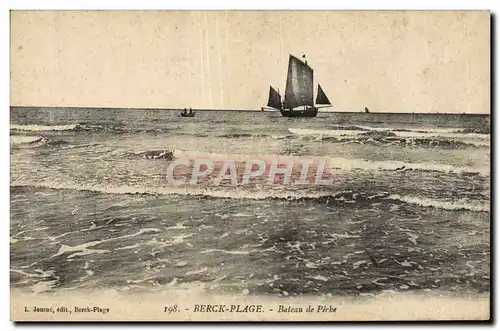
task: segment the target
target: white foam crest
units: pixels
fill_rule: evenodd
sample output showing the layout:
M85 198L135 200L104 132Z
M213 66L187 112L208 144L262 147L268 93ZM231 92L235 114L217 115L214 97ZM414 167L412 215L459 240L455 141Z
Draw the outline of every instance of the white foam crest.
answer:
M184 239L192 237L195 234L189 233L191 234L182 234L175 236L172 237L172 240L168 241L168 243L175 245L181 244L182 243L186 243L186 241Z
M331 168L346 170L353 170L357 169L362 170L381 170L386 171L409 170L431 171L447 173L454 173L458 174L463 173L479 173L484 176L488 176L490 173L489 167L486 166L482 167L462 167L448 164L430 163L413 163L401 161L372 161L360 159L350 159L329 157L327 160L327 165Z
M407 203L419 205L423 207L431 207L440 209L453 210L468 210L478 212L490 212L490 207L488 202L478 201L465 201L462 199L454 201L442 201L423 197L405 196L395 194L387 197L387 199L398 200Z
M295 200L301 198L317 198L325 196L335 195L337 193L331 191L325 192L304 192L299 185L294 192L292 185L285 190L263 190L260 188L249 189L251 188L225 187L214 187L210 188L198 186L170 187L157 187L131 186L126 185L118 186L91 185L87 184L42 182L34 184L20 181L14 181L10 186L27 186L51 189L61 189L81 191L89 191L108 194L139 194L162 195L206 196L217 198L247 199L260 200L272 198Z
M338 157L316 156L297 156L279 155L263 154L259 155L231 154L202 153L195 151L175 151L173 156L188 158L204 158L217 161L230 160L238 161L242 162L257 159L263 160L269 162L276 159L289 162L297 162L300 160L309 160L311 164L321 159L326 159L328 168L340 169L349 171L354 170L373 170L371 171L381 170L385 171L406 169L409 170L432 171L448 173L479 173L487 177L490 173L489 164L482 167L465 167L445 164L433 163L413 163L393 160L387 161L372 161L361 159L350 159Z
M202 273L206 272L208 269L207 267L203 267L202 269L197 270L189 271L185 273L186 276L199 274Z
M184 225L184 224L180 222L181 223L176 223L176 225L174 226L166 227L163 229L168 230L181 229L185 229L190 228Z
M244 213L238 212L238 213L231 215L234 217L253 217L254 215L248 213Z
M401 127L375 127L359 125L354 124L353 126L362 130L369 131L379 131L377 132L391 131L396 133L407 134L409 137L413 134L424 134L444 136L454 137L465 136L487 139L490 135L486 133L472 133L463 132L464 128L427 128Z
M220 249L210 249L203 251L202 254L206 254L211 253L218 252L235 255L248 255L253 252L255 252L255 250L249 251L231 251Z
M50 280L48 281L41 281L34 284L31 288L32 292L36 293L40 293L49 291L57 285L59 281L57 280Z
M58 125L27 125L11 124L10 127L11 130L22 131L30 131L34 132L47 131L65 131L72 130L76 129L79 125L80 124Z
M104 242L105 241L91 241L93 242L89 242L74 246L64 245L66 244L61 244L61 246L58 252L49 258L53 258L61 255L65 253L70 253L74 252L74 253L68 256L68 260L76 256L80 256L92 254L96 253L98 253L96 254L110 252L107 250L103 250L91 249L89 248Z
M62 243L57 253L51 256L52 258L68 253L75 252L67 257L69 259L78 256L93 254L98 254L110 252L107 250L91 249L91 247L107 242L115 240L137 236L142 234L151 232L156 233L161 231L155 228L145 228L141 229L135 233L107 239L103 240L98 240L84 243L74 246L70 246Z
M408 138L431 137L436 137L453 138L472 144L479 146L489 146L490 135L483 133L467 133L461 132L464 128L444 128L426 129L404 128L390 128L372 127L355 125L353 126L362 130L328 129L320 130L312 129L288 128L288 131L300 136L315 136L319 139L324 136L331 137L339 137L356 136L362 133L370 132L390 132L395 134L396 136Z
M314 279L312 280L317 280L325 282L329 280L329 278L319 275L315 275L317 276L308 276L305 278Z
M404 137L437 137L435 136L450 138L457 138L464 141L469 142L469 141L473 142L477 141L473 139L486 140L490 140L490 134L472 133L462 133L454 131L450 132L447 131L443 132L429 131L421 130L423 131L417 130L419 131L393 131L397 136ZM482 143L485 144L484 140Z
M311 164L317 162L321 159L326 159L327 163L326 166L331 169L339 169L348 171L357 170L363 170L374 171L381 170L386 171L407 169L408 170L433 171L447 173L479 173L484 176L489 176L490 173L489 164L482 167L465 167L446 164L434 163L415 163L391 160L385 161L372 161L361 159L352 159L314 155L308 156L261 154L250 155L246 154L224 154L194 151L174 150L174 158L197 159L204 159L222 162L226 160L231 160L237 162L249 162L253 160L262 160L269 164L273 160L278 160L281 162L297 162L307 160ZM172 192L172 194L182 194L182 188L176 188L177 192ZM192 193L196 196L200 193ZM158 193L165 194L165 192L159 192Z
M199 195L220 198L247 199L260 200L274 198L293 200L304 198L308 198L312 199L331 196L335 196L343 192L337 192L325 191L305 192L302 190L293 191L287 190L282 191L272 190L265 191L261 190L250 191L246 190L202 189L204 188L196 189L191 187L177 188L164 188L158 187L154 188L134 187L126 186L110 188L108 187L96 188L95 186L86 188L84 185L65 186L59 185L33 185L36 187L93 191L101 193L138 194L151 194L155 195L160 194L169 195L173 194L182 195ZM490 208L488 202L478 201L473 202L462 200L458 200L453 202L447 201L441 201L428 198L395 195L391 195L386 198L412 204L417 204L424 207L431 207L450 210L456 210L467 209L473 211L483 211L488 212ZM154 228L142 229L135 233L107 239L99 241L95 241L72 247L65 245L60 250L55 256L72 251L86 251L90 247L108 241L132 237L149 232L157 233L161 230ZM184 242L184 239L191 235L174 236L170 244L176 244Z
M161 230L156 228L143 228L145 229L140 229L140 230L132 234L125 235L117 237L113 237L106 240L101 241L101 242L114 240L127 238L134 237L140 235L144 233L157 233L161 232Z
M397 131L401 132L432 133L458 133L462 130L465 130L462 128L438 128L426 129L406 127L401 127L397 128L391 127L375 127L356 125L356 127L358 127L367 131Z
M193 159L207 159L217 161L231 160L236 161L248 161L253 159L264 160L272 160L277 158L282 159L299 159L299 156L280 155L266 154L230 154L214 153L197 151L181 150L177 149L173 150L174 158ZM300 158L308 158L304 156Z
M50 270L46 271L41 269L37 269L33 270L37 273L28 273L22 270L16 269L11 269L10 272L13 272L21 274L30 278L44 278L53 277L55 273L55 271L54 270Z
M120 247L113 250L117 251L122 250L126 250L138 248L141 246L139 243L134 243L136 244Z
M13 135L15 136L10 136L10 143L13 145L25 144L29 144L39 142L41 142L44 138L40 136L17 136Z
M351 136L366 132L367 131L357 130L344 130L340 129L330 130L303 129L297 128L288 128L288 131L297 135L302 136L311 136L311 135L320 137L323 136L335 137L336 136Z

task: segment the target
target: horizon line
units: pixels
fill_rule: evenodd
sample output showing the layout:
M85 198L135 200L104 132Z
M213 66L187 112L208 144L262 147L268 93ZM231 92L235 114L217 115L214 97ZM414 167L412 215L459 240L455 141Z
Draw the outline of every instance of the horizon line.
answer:
M321 111L317 113L353 113L375 114L400 114L407 115L405 114L436 115L464 115L491 116L491 113L470 113L464 112L460 113L442 112L402 112L380 111L375 111L371 110L367 113L363 110L353 110L339 109L341 110ZM182 111L184 108L189 109L188 107L180 108L166 108L144 107L145 108L137 107L110 107L82 106L32 106L34 105L26 106L16 106L10 105L9 108L43 108L54 109L61 108L84 109L103 109L110 110L114 109L133 110L151 110L174 111ZM230 109L202 108L190 108L194 111L224 111L247 112L253 112L266 113L279 112L279 110L262 111L261 109L240 109L236 108Z

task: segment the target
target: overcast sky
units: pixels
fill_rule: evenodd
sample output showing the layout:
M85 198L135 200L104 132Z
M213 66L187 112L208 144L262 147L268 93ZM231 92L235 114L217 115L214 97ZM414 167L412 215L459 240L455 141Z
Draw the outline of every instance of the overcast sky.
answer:
M118 11L114 12L96 11L59 12L55 11L21 12L11 12L11 106L70 106L93 107L258 109L267 103L269 84L284 91L289 53L300 57L304 53L315 72L315 85L319 83L333 104L333 109L359 111L366 106L373 111L406 112L490 113L490 12L401 12L253 11L171 12Z

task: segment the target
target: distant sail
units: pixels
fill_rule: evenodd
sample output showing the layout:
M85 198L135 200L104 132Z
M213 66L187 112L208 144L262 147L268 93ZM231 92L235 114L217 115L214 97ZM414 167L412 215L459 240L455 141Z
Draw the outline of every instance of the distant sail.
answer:
M314 106L313 87L313 71L311 67L292 55L290 55L285 92L284 109L292 109L301 106Z
M318 85L318 92L316 100L316 104L320 104L331 105L331 103L326 95L319 84Z
M270 85L268 104L267 102L267 106L277 109L281 109L281 97L277 91L271 86Z

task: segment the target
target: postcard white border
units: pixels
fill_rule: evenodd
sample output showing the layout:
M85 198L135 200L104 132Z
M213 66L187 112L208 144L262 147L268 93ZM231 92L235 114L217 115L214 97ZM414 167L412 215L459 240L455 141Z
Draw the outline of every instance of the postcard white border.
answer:
M338 1L315 0L301 1L294 0L280 1L259 0L243 1L216 0L210 1L192 0L174 1L170 2L149 0L133 1L128 0L116 1L94 0L76 1L47 0L42 2L38 1L18 1L8 0L2 2L0 16L2 44L5 50L1 53L2 64L1 79L2 89L1 100L6 109L1 112L1 125L5 126L1 133L0 143L2 156L0 181L1 193L1 205L0 209L3 213L3 224L5 236L4 243L4 249L0 250L2 265L5 269L0 275L3 305L1 311L1 318L2 330L13 330L16 326L9 321L10 315L9 252L10 252L8 235L10 231L9 223L10 219L9 182L10 163L9 156L9 104L10 58L9 39L9 9L16 9L117 9L319 9L345 10L350 9L386 10L391 9L420 10L489 10L498 15L500 11L500 0L476 0L472 1L460 0L451 1L423 0L414 0L400 1L392 0L378 1L360 0ZM169 330L179 330L200 329L202 325L168 325ZM103 330L108 328L112 325L89 325L78 325L80 330ZM274 327L290 327L290 325L254 325L238 326L256 330ZM25 325L24 330L33 330L37 328L51 330L55 325ZM122 329L146 329L152 325L135 325L125 326L123 324L115 327ZM351 328L355 325L324 325L320 327L340 329ZM371 325L356 326L364 328L388 328L387 324ZM318 324L294 326L302 329L317 328ZM400 330L415 327L408 325L392 325ZM499 261L498 254L494 254L495 259L492 264L497 266ZM421 325L431 330L438 329L438 325L429 326ZM71 329L71 324L57 327L64 329ZM497 96L499 88L497 84L493 93ZM498 318L498 303L494 315ZM497 136L498 126L492 137ZM167 325L157 325L164 329ZM498 65L498 52L495 59ZM495 176L495 185L499 176ZM212 329L220 325L211 325ZM497 194L494 203L499 199ZM494 287L497 281L493 278ZM231 328L237 325L226 325ZM492 71L492 78L496 75ZM498 154L496 149L494 155Z

